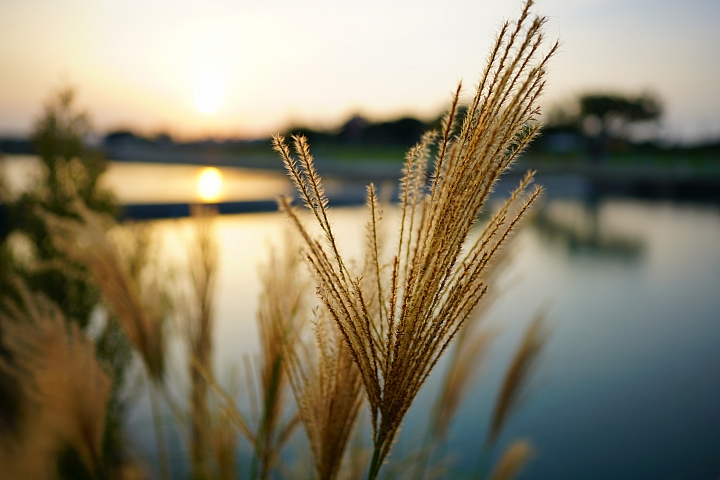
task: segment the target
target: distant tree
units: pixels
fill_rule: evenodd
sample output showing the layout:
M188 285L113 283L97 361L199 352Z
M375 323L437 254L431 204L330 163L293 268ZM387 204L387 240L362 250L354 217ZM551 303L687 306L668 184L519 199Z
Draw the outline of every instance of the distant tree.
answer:
M580 97L579 102L581 119L586 130L592 130L588 133L602 134L613 137L624 136L629 125L634 123L658 120L662 114L662 104L658 97L647 93L634 97L629 97L620 95L600 94L587 94Z
M418 119L410 117L404 117L389 121L381 122L373 122L359 115L354 115L336 130L315 130L304 127L291 128L285 135L288 136L301 134L307 138L309 142L318 145L324 145L328 144L385 147L401 147L408 148L420 140L422 134L430 128L439 126L439 120L428 124Z
M365 143L365 132L370 122L360 115L354 115L343 125L337 136L339 142L349 144L361 144Z
M570 102L568 101L551 105L543 115L543 134L549 130L554 131L559 131L578 132L580 129L580 110L577 99Z
M594 115L604 119L619 118L629 122L656 120L662 115L662 105L660 101L656 96L647 93L636 97L626 97L618 95L585 95L580 98L581 113L583 116Z
M378 145L396 145L405 147L409 147L418 142L427 129L427 125L423 122L415 118L409 117L404 117L393 121L371 124L366 127L364 133L364 139L366 143Z
M586 139L586 147L591 160L598 161L605 157L608 151L614 148L627 148L631 139L631 126L638 123L658 120L662 113L662 104L658 97L647 93L634 97L611 94L588 94L581 96L579 100L580 124Z

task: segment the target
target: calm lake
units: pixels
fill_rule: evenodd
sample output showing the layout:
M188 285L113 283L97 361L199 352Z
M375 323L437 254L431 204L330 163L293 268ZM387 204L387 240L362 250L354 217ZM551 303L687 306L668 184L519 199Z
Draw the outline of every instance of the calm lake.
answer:
M520 479L716 479L720 476L720 208L715 204L583 195L582 185L573 188L573 179L548 178L548 194L534 218L516 235L497 287L502 293L486 314L485 325L498 327L500 332L480 378L464 402L452 427L448 450L455 462L450 478L461 478L473 472L502 376L525 327L538 311L546 311L553 330L532 384L531 395L510 422L500 441L500 448L519 438L529 438L537 452ZM243 356L257 351L255 318L259 290L258 269L267 256L268 244L280 244L286 219L276 213L221 215L214 224L221 251L215 337L215 363L219 380L228 385ZM194 186L201 167L115 163L107 173L106 184L116 190L121 203L198 201ZM222 169L226 181L221 200L268 198L289 190L281 174ZM413 450L424 433L428 409L435 397L445 364L440 364L409 413L391 460ZM344 253L359 254L363 237L364 207L335 208L333 221ZM155 443L146 398L139 399L128 420L128 431L142 457L154 459ZM170 237L187 226L187 220L163 220L157 223ZM5 176L22 183L25 173L18 158L15 166L6 166ZM179 447L175 441L175 473L185 470ZM185 366L177 361L174 367L180 377Z

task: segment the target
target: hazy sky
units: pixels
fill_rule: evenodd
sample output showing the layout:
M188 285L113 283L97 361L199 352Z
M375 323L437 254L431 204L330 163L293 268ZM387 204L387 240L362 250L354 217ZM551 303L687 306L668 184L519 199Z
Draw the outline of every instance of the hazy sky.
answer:
M333 126L354 112L378 119L410 114L429 118L442 111L459 79L471 91L501 19L516 17L522 2L510 0L292 0L236 1L66 0L1 0L0 5L0 134L27 134L47 94L62 84L77 87L80 104L89 111L99 132L129 127L148 133L168 131L176 135L258 136L273 133L292 123ZM546 105L567 100L584 91L657 92L667 105L662 129L669 138L689 141L720 136L720 0L538 0L534 11L549 16L548 37L561 39L563 47L551 66Z

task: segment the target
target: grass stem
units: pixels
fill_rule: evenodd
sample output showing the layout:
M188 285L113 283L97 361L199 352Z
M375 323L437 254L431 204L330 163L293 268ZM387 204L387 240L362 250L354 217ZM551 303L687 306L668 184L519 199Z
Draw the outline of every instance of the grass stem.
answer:
M157 447L159 467L162 480L170 480L170 468L168 455L163 426L162 415L158 401L155 383L150 380L150 375L148 372L148 378L150 381L150 389L151 407Z
M375 448L369 470L368 476L368 480L375 480L378 476L381 464L380 456L381 448L378 443Z

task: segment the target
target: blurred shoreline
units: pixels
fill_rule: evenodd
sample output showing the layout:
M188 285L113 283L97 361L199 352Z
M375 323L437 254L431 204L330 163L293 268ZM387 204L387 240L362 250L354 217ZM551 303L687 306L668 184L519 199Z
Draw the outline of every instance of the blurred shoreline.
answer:
M224 152L208 152L204 154L169 152L144 155L136 159L111 159L107 183L110 188L117 191L123 218L138 220L189 216L191 205L198 203L214 204L220 214L258 213L276 211L276 196L288 194L290 186L285 177L282 165L267 145L267 153L239 154ZM720 204L720 162L690 160L677 156L674 161L664 158L654 159L611 157L599 163L558 156L540 156L530 153L523 156L497 186L495 194L500 197L508 193L528 170L536 170L536 183L545 187L547 198L580 198L591 202L607 196L709 203ZM323 154L322 149L316 160L317 169L326 179L331 206L362 205L365 201L366 186L371 182L385 189L387 198L392 201L397 198L396 189L402 166L401 161L343 160ZM196 198L195 185L197 172L207 166L220 167L226 180L226 195L216 202L202 202ZM6 155L22 171L22 164L27 163L24 174L10 174L10 183L14 177L28 176L35 155Z

